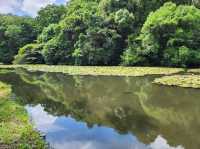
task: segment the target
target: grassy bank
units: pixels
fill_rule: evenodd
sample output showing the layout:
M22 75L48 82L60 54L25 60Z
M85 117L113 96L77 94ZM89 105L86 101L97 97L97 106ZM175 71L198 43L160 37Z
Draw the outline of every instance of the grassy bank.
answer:
M40 65L0 65L0 68L15 68L22 67L28 70L33 71L53 72L59 72L66 73L72 75L95 75L114 76L141 76L158 74L162 75L166 75L183 72L184 70L185 69L177 68L172 68L152 67L122 67L118 66L110 67L105 67L85 66L58 66Z
M45 148L45 144L38 133L33 130L33 128L30 123L29 120L28 116L24 108L15 102L9 99L11 92L11 87L0 82L0 148L4 149L41 149Z

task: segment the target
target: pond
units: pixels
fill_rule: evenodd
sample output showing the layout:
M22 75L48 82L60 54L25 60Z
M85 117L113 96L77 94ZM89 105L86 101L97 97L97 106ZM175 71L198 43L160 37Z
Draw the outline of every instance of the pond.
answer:
M151 83L156 76L142 77L84 76L75 76L59 73L30 72L19 68L15 70L0 70L0 81L12 85L13 94L13 98L26 107L31 120L37 129L46 135L46 140L52 148L59 149L200 149L200 91L197 89L187 89L175 87L171 87L159 86Z

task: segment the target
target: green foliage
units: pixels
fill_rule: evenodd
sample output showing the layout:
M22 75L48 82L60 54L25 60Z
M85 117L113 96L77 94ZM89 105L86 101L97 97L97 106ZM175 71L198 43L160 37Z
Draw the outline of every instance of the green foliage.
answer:
M56 35L59 33L60 29L60 27L56 24L50 24L48 27L44 28L42 32L38 37L38 42L40 43L44 43L50 40Z
M79 34L85 30L85 24L83 18L80 16L76 15L74 16L70 16L61 21L59 25L52 25L42 32L38 41L44 43L43 46L43 52L42 52L45 58L45 62L48 64L65 64L70 63L71 55L70 53L73 51L75 42L78 38Z
M84 2L84 3L77 0L74 0L69 2L67 11L64 18L58 23L60 24L52 24L45 28L41 34L38 39L38 43L42 43L43 45L42 53L45 59L45 63L50 64L74 64L74 62L72 54L75 48L75 43L78 41L80 33L85 33L88 27L94 25L98 24L100 18L98 16L94 15L92 17L92 13L95 13L97 7L93 7L98 5L97 4L97 3L93 1Z
M79 39L75 45L76 49L73 54L73 55L75 58L75 64L80 65L116 65L116 60L120 58L116 57L120 55L119 53L118 55L120 44L118 47L118 43L120 43L120 35L117 34L115 30L111 30L106 28L93 28L87 30L87 34L81 34L79 37Z
M18 63L42 63L41 59L44 58L44 63L48 64L93 65L118 65L121 63L124 65L144 65L194 67L199 67L199 36L200 32L199 25L199 10L195 8L199 6L199 0L172 0L173 3L165 3L171 0L80 0L70 0L66 6L49 5L39 11L38 16L34 19L23 17L4 15L0 21L0 62L7 63L11 63L14 57L22 47L29 51L17 56L15 62ZM30 43L34 43L34 47L30 47ZM32 51L37 51L36 54ZM195 5L195 7L189 5Z
M62 46L58 38L53 38L55 39L52 39L45 44L43 49L42 52L46 64L51 64L55 65L60 64L65 64L67 59L68 59L67 56L67 52L69 51L65 50L62 50Z
M0 135L1 147L6 148L21 148L19 149L26 148L36 148L45 149L45 143L40 136L39 133L35 132L30 124L28 116L25 109L15 101L13 101L9 99L11 92L11 87L1 82L0 83L0 131Z
M117 29L119 32L120 33L123 35L125 35L129 34L129 33L134 31L134 24L135 18L132 12L131 14L127 9L122 9L118 10L115 14L114 18L115 22L117 25Z
M25 45L25 44L33 42L36 38L37 34L37 30L35 25L33 19L26 17L21 17L9 15L0 15L0 62L5 63L10 63L12 62L14 57L17 53L19 48Z
M123 57L127 56L130 50L131 50L135 58L142 57L142 62L141 59L138 60L134 59L127 63L133 64L137 65L135 64L141 63L151 65L174 66L189 67L196 66L200 66L200 52L199 48L200 44L200 10L192 6L178 6L172 3L167 3L154 13L151 13L144 25L141 31L141 33L138 39L134 41L134 40L130 43L129 48Z
M58 6L60 5L56 5L52 4L54 5L48 5L40 10L38 13L38 16L36 17L36 21L38 25L40 30L41 30L45 27L46 27L51 24L55 24L59 22L62 18L66 11L66 10L65 6L62 5Z
M42 64L44 63L44 59L41 53L41 48L42 46L38 44L29 44L21 48L20 49L18 53L19 54L15 56L14 64Z
M146 18L152 10L153 11L154 11L164 4L167 0L148 0L150 1L144 0L101 0L99 7L102 13L106 16L112 15L112 13L115 13L121 9L124 10L124 9L128 10L128 12L133 14L135 18L135 23L136 21L135 27L141 27L146 19ZM190 1L188 0L187 0L185 1ZM182 3L184 3L183 1Z
M67 9L63 6L49 5L47 7L43 8L38 12L38 16L35 19L27 17L21 17L10 15L0 15L0 62L9 64L13 61L14 57L18 52L18 50L27 44L34 42L37 38L39 32L45 27L53 23L58 23L63 15ZM33 54L36 55L32 57L34 57L38 55L39 57L34 60L29 60L31 59L30 54L28 54L31 51L29 50L25 53L30 56L26 61L26 55L23 59L22 57L23 60L16 63L38 63L37 60L41 58L40 54ZM51 30L49 29L45 29L48 31L44 31L44 36L46 35L50 36L51 32ZM39 40L44 40L43 42L45 42L45 38L47 38L42 36L43 37L39 37L38 36ZM28 49L30 48L25 48Z

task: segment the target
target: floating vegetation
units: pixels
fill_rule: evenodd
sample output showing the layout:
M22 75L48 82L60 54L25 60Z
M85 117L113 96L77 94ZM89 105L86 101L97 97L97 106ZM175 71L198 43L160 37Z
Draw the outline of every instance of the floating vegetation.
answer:
M198 88L199 90L200 86L200 76L198 75L191 75L187 74L189 75L178 75L166 76L159 78L156 79L155 78L154 83L164 85L172 86L176 86L188 88Z
M137 76L156 75L166 75L179 73L184 71L184 69L180 68L174 68L154 67L123 67L117 66L111 67L107 67L87 66L58 66L40 65L0 65L0 68L17 68L21 67L26 69L30 71L34 71L51 72L59 72L66 73L72 75L91 75L98 76L96 75L111 76Z
M188 72L198 74L200 74L200 68L198 69L189 69Z

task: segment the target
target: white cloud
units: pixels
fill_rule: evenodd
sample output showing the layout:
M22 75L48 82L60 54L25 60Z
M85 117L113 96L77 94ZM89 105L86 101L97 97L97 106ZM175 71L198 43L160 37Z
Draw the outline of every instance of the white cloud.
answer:
M55 3L57 1L55 0L33 0L35 1L31 0L24 0L22 4L22 8L21 8L25 13L26 11L29 15L34 16L36 16L38 11L39 11L41 7L45 7L46 5Z
M24 14L29 15L34 17L37 16L37 12L43 7L48 6L46 5L51 4L59 2L59 5L62 1L64 3L68 1L66 0L0 0L0 13L7 14L7 13L18 14Z
M0 0L0 13L15 13L16 10L21 7L21 2L23 1L17 0Z

